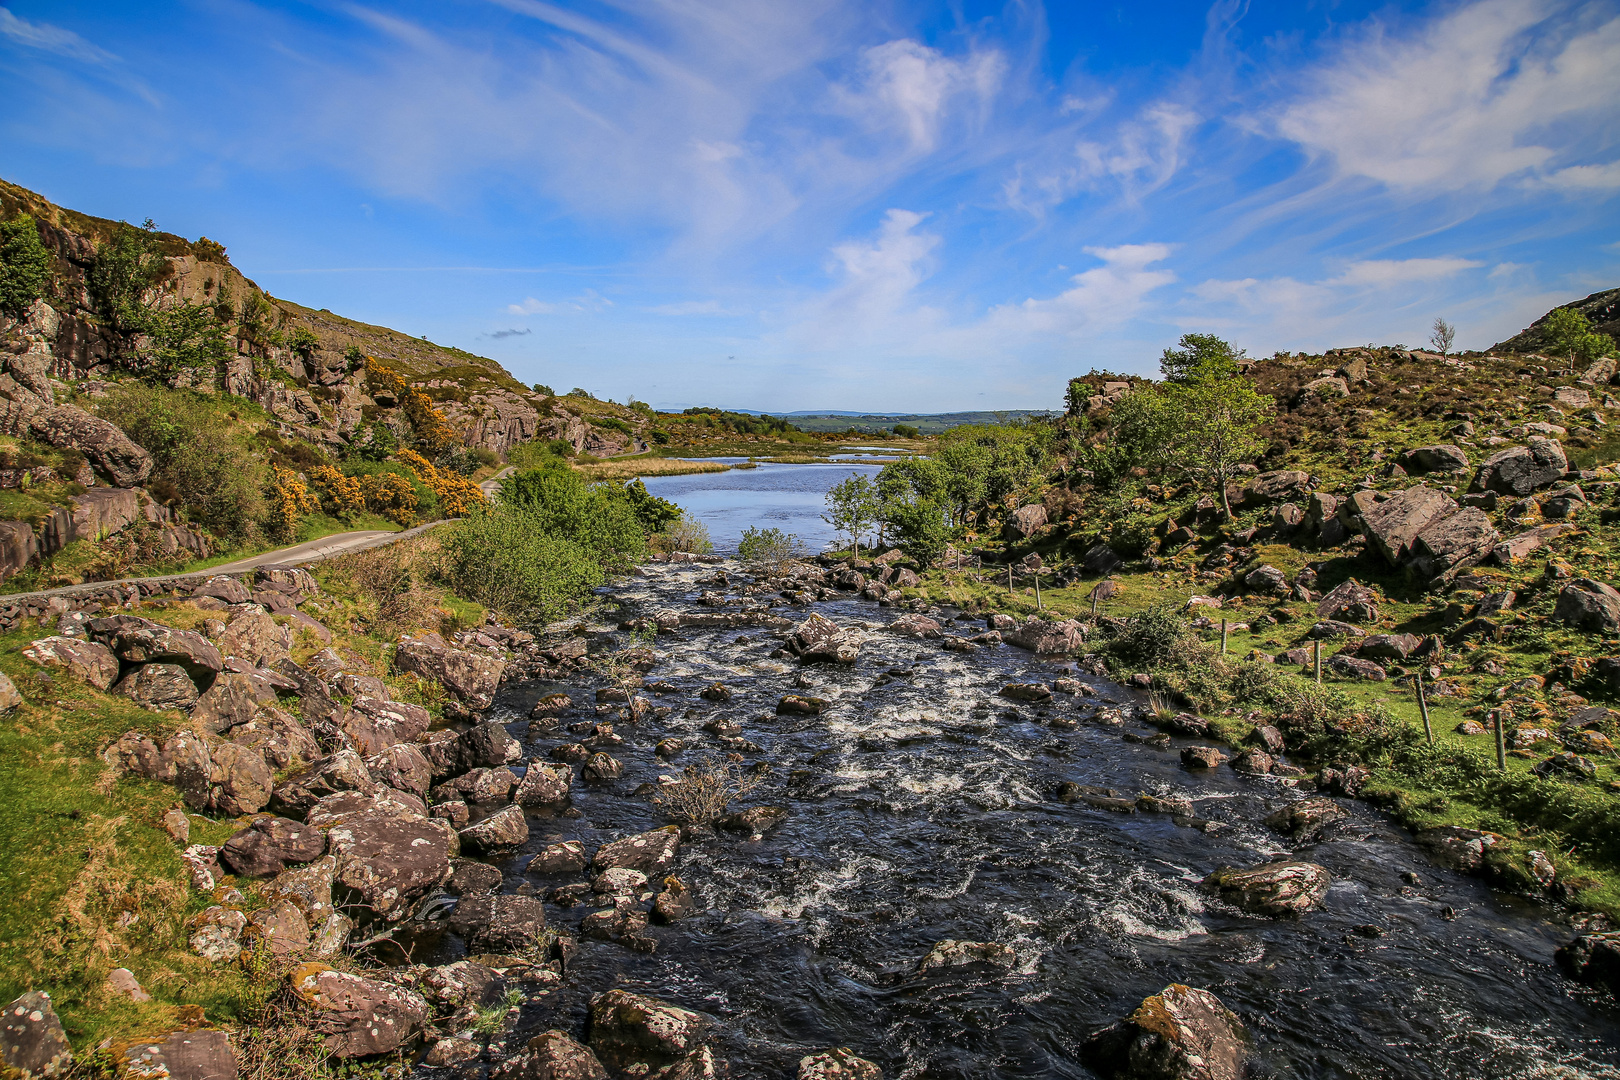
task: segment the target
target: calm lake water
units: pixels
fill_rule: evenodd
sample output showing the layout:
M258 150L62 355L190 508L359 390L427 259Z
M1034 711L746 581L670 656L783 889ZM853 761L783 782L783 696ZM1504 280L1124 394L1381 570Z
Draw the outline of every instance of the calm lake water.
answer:
M723 473L646 478L644 482L651 493L674 502L707 527L718 553L733 554L746 527L776 528L798 536L811 551L818 551L837 540L834 529L820 518L825 511L825 495L830 488L852 474L877 475L879 466L838 463L797 465L764 463L753 469L736 469ZM729 464L745 459L715 459Z

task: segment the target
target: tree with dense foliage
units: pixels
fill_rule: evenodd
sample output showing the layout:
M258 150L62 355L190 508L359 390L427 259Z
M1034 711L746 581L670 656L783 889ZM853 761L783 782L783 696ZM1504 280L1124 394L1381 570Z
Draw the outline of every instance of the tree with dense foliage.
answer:
M1210 334L1190 333L1182 336L1176 349L1166 348L1161 357L1161 370L1167 382L1184 383L1208 376L1235 376L1241 368L1240 361L1246 359L1246 350L1234 349L1228 342Z
M1188 334L1181 339L1181 350L1165 350L1162 368L1168 381L1159 388L1160 405L1144 409L1143 431L1164 442L1170 461L1206 483L1216 485L1226 518L1232 518L1227 486L1236 466L1253 460L1265 447L1255 433L1260 423L1275 412L1275 400L1259 393L1238 367L1244 353L1212 335Z
M1609 335L1593 332L1589 320L1577 310L1567 307L1556 309L1548 314L1544 328L1549 340L1548 351L1567 358L1572 369L1577 361L1589 363L1615 350L1615 343Z
M115 329L125 333L145 332L151 307L150 292L168 269L167 262L162 253L155 224L148 218L139 229L121 221L111 240L98 244L95 258L87 274L88 290L102 318Z
M145 314L143 326L145 341L138 362L146 377L171 384L180 377L212 382L212 376L231 356L234 351L213 307L188 302L152 306Z
M37 224L31 216L23 214L8 222L0 223L0 312L20 319L35 301L44 295L50 279L51 260L49 252L39 237Z
M933 458L905 458L886 465L876 479L878 520L891 529L898 546L910 557L925 565L937 559L949 543L951 524L947 501L948 478L944 466Z
M852 553L858 554L860 536L876 521L877 495L872 478L862 473L855 473L836 484L827 493L825 499L827 511L821 518L840 532L850 534Z
M738 546L737 558L754 573L770 576L780 576L790 562L803 557L805 553L804 546L798 536L773 527L765 529L750 526L744 530Z

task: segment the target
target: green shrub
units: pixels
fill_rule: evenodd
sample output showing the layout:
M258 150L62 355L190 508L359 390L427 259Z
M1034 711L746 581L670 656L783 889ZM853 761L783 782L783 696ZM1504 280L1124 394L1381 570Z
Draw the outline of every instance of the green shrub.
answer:
M560 439L545 441L534 441L522 443L512 448L508 454L508 463L520 470L538 468L560 463L578 453L570 442Z
M97 408L100 415L118 426L154 456L154 471L149 485L156 496L181 508L190 520L202 525L217 538L242 543L259 535L271 511L264 492L270 480L267 464L254 453L246 426L232 418L226 403L196 392L128 381L114 387Z
M555 517L539 506L503 504L477 511L448 529L443 542L443 571L447 585L459 595L505 615L521 626L535 628L556 620L606 580L601 563L585 546L550 531Z
M95 259L87 274L87 286L102 318L116 329L128 333L136 333L145 330L149 309L149 292L169 269L162 254L155 224L148 218L139 229L122 222L110 241L98 245Z
M782 573L788 563L804 556L805 548L799 537L776 528L762 529L750 526L744 532L739 543L737 557L754 572L777 576Z
M612 484L587 484L576 471L557 463L547 468L523 470L502 481L498 497L502 506L522 509L531 523L541 531L576 543L608 573L624 570L646 550L647 531L627 488Z
M24 214L0 225L0 310L19 319L33 303L44 294L50 278L51 255L40 239L35 221L31 216Z
M1135 671L1159 667L1188 659L1194 652L1207 652L1207 647L1193 638L1174 605L1160 605L1132 615L1108 632L1104 647L1106 652L1121 665Z
M416 498L416 514L419 520L426 521L436 520L441 514L436 493L411 469L399 461L371 461L360 459L345 462L341 471L347 476L356 477L375 476L387 474L400 477L409 484Z

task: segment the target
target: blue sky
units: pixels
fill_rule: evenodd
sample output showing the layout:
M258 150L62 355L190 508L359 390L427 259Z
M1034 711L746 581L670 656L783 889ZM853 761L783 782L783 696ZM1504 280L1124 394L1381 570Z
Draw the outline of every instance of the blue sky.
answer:
M522 379L670 406L916 410L1055 407L1068 377L1093 367L1152 374L1158 353L1187 330L1220 332L1252 353L1424 340L1436 315L1456 323L1462 347L1487 347L1555 304L1620 282L1620 4L1514 0L1435 4L1327 2L905 4L870 0L603 0L595 3L453 0L388 5L181 0L161 5L9 0L0 19L0 175L75 209L223 241L237 265L273 294L493 356Z

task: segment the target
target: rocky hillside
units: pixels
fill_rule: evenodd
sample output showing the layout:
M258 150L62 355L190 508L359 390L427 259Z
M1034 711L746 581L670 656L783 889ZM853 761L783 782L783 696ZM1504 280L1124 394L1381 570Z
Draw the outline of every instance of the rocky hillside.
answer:
M432 398L465 446L484 448L503 456L516 444L535 439L564 439L578 452L602 457L623 452L634 444L646 418L631 410L538 392L521 384L495 361L270 296L230 262L224 246L205 237L195 241L156 231L151 238L166 263L155 276L160 304L196 304L215 312L234 355L193 381L199 389L219 389L260 404L280 422L286 435L341 448L372 419L404 428L396 400L378 397L367 369L387 367ZM74 386L125 377L138 344L109 323L90 286L98 251L129 226L61 208L35 193L0 180L0 220L30 214L51 257L51 283L46 298L20 319L0 319L0 336L9 352L33 355L49 379ZM610 414L618 424L600 424Z
M1612 338L1620 338L1620 288L1597 292L1562 307L1576 312L1586 318L1594 332L1608 335ZM1529 327L1513 337L1493 347L1493 353L1530 353L1543 351L1550 347L1546 326L1553 313L1548 312Z

